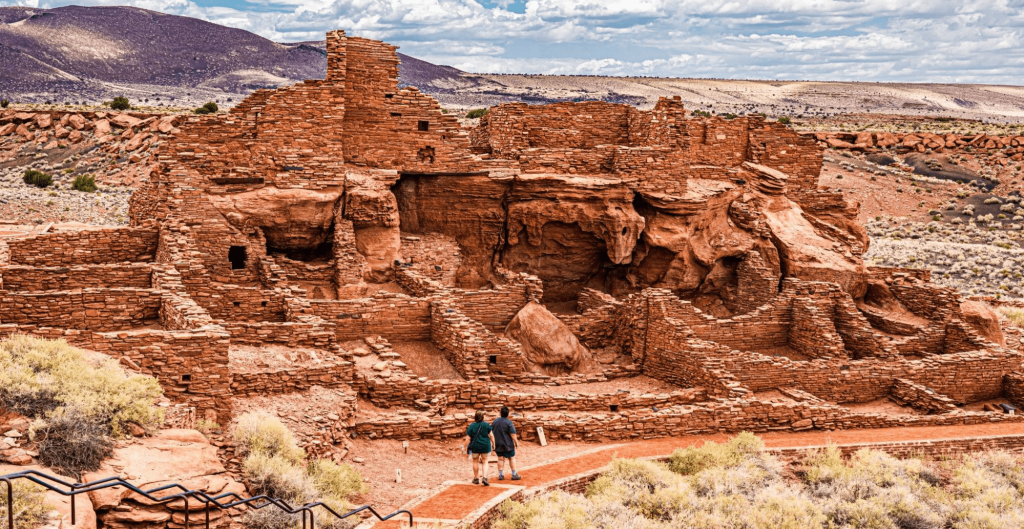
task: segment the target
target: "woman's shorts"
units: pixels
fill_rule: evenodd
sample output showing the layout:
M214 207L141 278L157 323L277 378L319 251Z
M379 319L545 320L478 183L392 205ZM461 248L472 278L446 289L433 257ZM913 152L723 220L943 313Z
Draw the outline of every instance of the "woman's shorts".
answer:
M511 458L515 457L515 449L513 449L509 451L497 451L496 454L499 458L511 459Z
M482 451L478 451L474 449L472 449L469 451L473 454L490 454L491 450Z

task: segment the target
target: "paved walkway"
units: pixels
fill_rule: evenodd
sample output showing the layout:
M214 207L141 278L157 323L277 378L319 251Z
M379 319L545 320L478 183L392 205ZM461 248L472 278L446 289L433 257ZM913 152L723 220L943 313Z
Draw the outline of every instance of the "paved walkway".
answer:
M601 446L576 456L521 470L524 479L517 481L498 481L495 466L490 465L492 487L485 487L464 482L447 482L434 495L419 502L410 509L414 514L416 525L452 526L484 507L506 498L522 488L540 487L560 479L590 471L598 470L609 464L613 458L637 458L667 456L677 448L702 445L705 441L725 442L730 438L729 434L676 437L619 443L606 446ZM773 432L758 434L768 448L808 448L832 443L842 445L931 441L1009 435L1024 435L1024 422L975 425L867 429L855 430L791 432ZM375 525L375 529L394 529L408 526L407 522L389 521ZM532 450L544 450L533 446Z

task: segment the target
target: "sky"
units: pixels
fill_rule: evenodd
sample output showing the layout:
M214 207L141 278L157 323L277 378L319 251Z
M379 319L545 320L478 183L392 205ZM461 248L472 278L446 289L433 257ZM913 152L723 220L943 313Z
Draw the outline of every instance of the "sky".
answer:
M1024 84L1024 0L487 0L75 0L0 0L0 4L46 8L67 5L129 5L171 14L189 16L250 31L279 42L322 40L325 31L333 29L398 45L403 54L477 73L516 73L624 75L745 79L930 82Z

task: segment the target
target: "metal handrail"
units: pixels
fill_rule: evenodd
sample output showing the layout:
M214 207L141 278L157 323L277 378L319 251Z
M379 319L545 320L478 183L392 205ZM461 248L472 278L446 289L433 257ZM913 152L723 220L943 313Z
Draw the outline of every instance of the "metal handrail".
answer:
M302 529L307 529L307 512L309 519L308 529L315 529L313 508L320 507L339 519L344 519L363 511L367 510L381 521L385 521L402 514L409 515L409 528L413 527L413 514L407 510L399 510L383 517L367 504L340 515L329 506L320 501L307 503L300 506L293 507L283 500L262 495L245 498L232 492L211 496L200 490L191 490L177 483L172 483L148 490L143 490L118 477L109 477L86 483L70 483L60 478L34 470L27 470L20 472L0 476L0 481L5 482L7 487L8 529L14 529L13 488L12 482L17 479L25 479L35 483L49 490L71 498L71 524L76 525L75 496L111 487L122 486L158 504L163 504L179 499L183 500L185 507L185 528L189 529L190 522L189 497L193 497L204 504L206 529L210 528L210 505L222 510L243 505L259 510L272 504L288 514L302 513ZM157 497L152 494L176 488L179 492L166 496ZM225 503L219 501L226 498L232 500Z

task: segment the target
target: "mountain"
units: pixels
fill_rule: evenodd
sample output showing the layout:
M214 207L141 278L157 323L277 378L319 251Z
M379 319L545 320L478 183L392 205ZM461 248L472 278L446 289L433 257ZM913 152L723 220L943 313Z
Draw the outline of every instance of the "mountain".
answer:
M307 79L323 78L326 67L325 42L276 43L252 33L200 20L129 7L86 7L71 6L52 9L0 6L0 97L19 102L101 102L123 94L136 103L154 106L192 107L210 100L229 107L257 88L283 86ZM649 107L660 97L680 95L687 108L739 114L756 112L810 119L852 113L964 118L1019 122L1024 118L1024 87L1008 86L895 83L873 83L624 77L472 74L400 54L400 85L413 85L449 107L476 108L508 101L541 102L599 100Z

